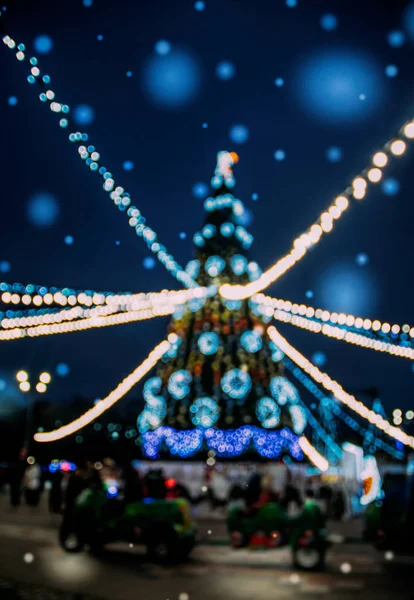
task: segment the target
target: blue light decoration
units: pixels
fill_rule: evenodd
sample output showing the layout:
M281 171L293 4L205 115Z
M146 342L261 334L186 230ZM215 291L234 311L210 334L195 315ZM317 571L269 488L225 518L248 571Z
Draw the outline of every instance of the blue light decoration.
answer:
M43 34L36 37L34 41L34 47L37 53L42 54L47 54L52 51L53 46L53 42L52 38L48 35Z
M250 262L248 265L248 273L249 279L250 281L254 281L258 279L261 276L262 272L261 268L259 266L256 262Z
M197 247L202 247L205 245L205 241L204 238L200 232L196 232L193 237L193 241Z
M198 312L204 306L205 302L205 298L191 298L188 302L188 308L189 308L191 312Z
M252 382L249 374L238 368L234 368L227 372L221 379L221 387L224 393L225 393L231 398L239 401L243 401L249 393L252 386Z
M298 403L299 395L297 389L284 377L280 376L276 376L271 379L270 385L270 389L272 397L282 406L288 404L294 404Z
M192 381L192 376L187 370L181 369L171 374L168 383L168 390L172 397L177 400L182 400L189 394Z
M382 188L383 193L388 196L393 196L397 195L400 189L400 185L398 180L394 178L390 177L385 179L384 179L381 186Z
M354 265L344 262L330 266L319 274L317 283L318 289L318 301L328 310L342 312L349 314L360 314L372 312L375 308L376 301L378 296L376 282L371 273Z
M13 96L11 96L8 98L8 102L9 106L16 106L18 102L18 101L17 97Z
M65 363L58 363L58 364L56 367L56 374L61 377L65 377L69 374L70 370L69 366Z
M248 140L249 136L249 131L246 126L241 124L237 124L232 126L229 131L229 138L233 143L240 144L244 143Z
M125 160L123 163L123 169L126 171L131 171L134 169L134 165L133 161L129 160Z
M146 270L150 270L154 269L156 265L156 261L154 257L150 256L149 257L145 257L142 262L143 266Z
M182 240L186 239L187 236L186 232L180 232L179 235L179 239L183 239Z
M6 273L10 272L11 268L11 266L9 262L5 260L1 260L3 261L0 261L0 272L2 273Z
M312 354L311 360L314 365L319 367L323 367L326 363L327 362L327 358L325 354L323 352L317 351Z
M97 40L99 41L103 41L104 38L102 34L98 34L97 36Z
M245 227L250 226L253 221L253 213L248 209L244 209L242 215L236 217L236 221L238 225L241 225Z
M220 232L222 236L227 238L232 236L234 234L235 228L233 224L228 222L226 222L222 224L220 228Z
M220 410L216 401L209 397L203 397L195 400L190 408L191 418L192 423L197 427L208 428L213 426L219 418Z
M198 277L200 269L200 261L197 259L193 259L187 263L186 268L185 266L185 271L194 279Z
M387 36L387 40L389 45L394 48L398 48L402 47L405 43L406 39L405 33L403 31L399 30L393 30L389 32Z
M402 20L404 27L407 32L410 41L414 42L414 2L410 2L405 9L402 16Z
M274 399L267 397L262 397L257 401L256 410L256 414L262 426L267 429L270 428L275 428L279 424L281 411Z
M73 245L74 241L74 237L71 235L66 235L64 238L64 243L67 245Z
M234 430L221 430L210 428L205 429L200 427L195 429L178 431L170 427L160 427L153 431L147 431L142 434L143 452L149 458L154 459L158 458L160 451L164 445L173 454L185 458L196 454L202 447L204 442L209 450L214 450L218 457L231 457L238 456L252 447L262 456L269 459L277 458L286 450L295 460L303 460L303 455L298 440L298 436L289 429L285 428L279 431L269 431L258 427L246 425Z
M286 156L286 152L282 149L277 149L274 153L274 157L276 161L281 161L285 160Z
M194 5L195 10L199 12L200 12L204 11L205 7L205 2L202 0L197 0Z
M257 201L259 199L259 195L257 193L253 193L251 197L253 201Z
M235 230L235 234L236 238L240 241L243 248L247 250L250 248L253 242L253 237L244 227L239 225L240 226L237 226Z
M164 56L170 53L171 49L171 44L166 40L160 40L156 42L155 47L155 51L158 55L163 56Z
M306 298L310 299L313 298L314 293L313 292L312 290L307 290L305 294Z
M281 77L277 77L274 82L277 88L278 87L282 87L284 84L284 79Z
M58 218L60 210L56 198L51 194L47 192L40 192L33 195L29 200L26 206L26 216L31 224L40 229L45 229L52 226Z
M336 163L341 161L343 156L343 154L342 149L337 146L330 146L326 151L325 156L329 163Z
M151 56L145 64L141 76L142 88L150 102L160 108L173 109L179 109L190 104L197 97L201 83L201 71L198 60L187 50L174 48L168 54Z
M227 81L232 79L235 75L236 71L235 66L232 62L228 61L222 61L217 64L215 71L217 77L222 80Z
M114 485L109 485L106 489L106 496L110 499L117 497L119 492L118 488Z
M247 266L247 260L244 256L239 254L236 254L231 257L230 261L230 265L232 269L234 274L239 276L246 272Z
M292 421L293 431L298 435L302 434L305 428L307 423L306 412L302 405L297 404L289 406L289 411Z
M222 272L226 265L225 260L217 255L213 255L207 258L205 265L205 269L208 274L212 277L216 277Z
M198 182L193 185L192 190L193 196L199 199L205 199L208 194L208 187L206 183L202 182Z
M220 340L217 334L213 332L206 332L201 334L198 340L197 344L199 349L204 355L208 356L216 354L220 344Z
M201 232L205 239L210 239L216 235L216 231L217 231L215 226L211 224L208 224L204 226Z
M262 336L257 332L253 330L251 330L243 333L240 340L242 346L247 352L251 353L255 353L261 350L263 344L262 340Z
M224 304L228 310L232 310L230 311L236 310L240 310L242 306L242 301L240 300L230 300L224 299Z
M320 23L322 29L329 32L333 31L337 28L338 22L337 16L331 13L328 13L321 16Z
M396 77L398 74L398 68L396 65L392 64L388 65L387 65L385 69L385 73L387 77L392 78Z
M74 122L78 125L89 125L94 122L95 116L95 111L91 106L84 104L76 106L73 112L73 116Z
M372 113L386 97L386 92L381 74L381 66L370 56L361 52L349 50L336 50L328 52L325 49L309 56L299 64L295 74L294 85L298 101L304 109L318 119L339 124L345 124L363 119ZM369 100L361 103L361 96Z
M282 360L284 358L284 354L280 348L279 348L275 342L271 341L269 343L269 347L272 353L272 359L274 362L278 362Z

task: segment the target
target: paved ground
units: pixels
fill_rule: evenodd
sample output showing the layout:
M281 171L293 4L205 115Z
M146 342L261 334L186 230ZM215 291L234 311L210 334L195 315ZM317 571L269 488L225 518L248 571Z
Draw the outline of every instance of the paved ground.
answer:
M85 553L69 555L62 551L56 541L56 518L50 517L42 510L32 514L24 507L14 514L4 507L0 509L0 600L62 600L188 600L204 600L256 600L309 599L323 596L340 600L377 600L414 598L404 585L404 577L392 577L384 570L379 558L370 547L360 543L336 544L330 550L327 570L319 574L303 574L292 570L289 552L285 549L277 551L234 551L225 546L204 544L195 549L190 562L176 567L160 567L147 562L141 549L115 544L99 559ZM211 523L212 532L216 529L221 532L221 524ZM345 575L340 569L349 564L351 571Z

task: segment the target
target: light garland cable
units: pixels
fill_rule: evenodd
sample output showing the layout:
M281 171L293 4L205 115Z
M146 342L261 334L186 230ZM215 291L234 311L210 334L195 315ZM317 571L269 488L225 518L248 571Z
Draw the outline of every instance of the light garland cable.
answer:
M400 429L392 425L380 415L369 409L360 401L350 394L344 391L338 382L330 378L327 374L322 372L289 343L277 330L274 326L268 327L268 335L286 355L317 382L333 394L336 399L347 406L352 410L391 437L414 449L414 437L408 435Z
M187 287L197 287L196 283L167 251L166 247L158 242L158 236L152 228L145 224L146 220L139 209L133 205L130 195L124 188L115 184L115 180L111 173L99 163L100 155L93 145L84 145L88 140L87 133L73 132L69 134L69 140L78 145L78 151L81 158L92 172L96 172L104 179L103 188L109 194L115 205L129 217L129 224L135 231L138 236L143 239L149 249L175 278ZM24 44L18 44L8 34L3 37L4 44L11 50L17 50L16 55L17 60L21 62L27 60L30 69L30 73L27 79L30 84L37 84L44 87L45 92L40 93L39 97L42 102L48 103L51 111L63 116L59 122L60 127L65 129L71 124L69 116L70 106L56 101L55 93L50 87L51 79L49 75L41 75L37 57L26 58L26 48Z
M401 342L406 342L409 338L414 338L414 327L407 324L399 325L381 321L377 319L371 319L350 314L331 312L327 310L316 308L303 304L293 303L288 300L273 298L262 294L258 294L252 298L257 304L263 304L267 307L277 308L295 315L303 316L330 324L349 327L353 331L358 333L362 330L387 339L395 340L401 337Z
M366 194L368 183L378 183L382 177L382 170L387 164L391 156L399 157L405 152L407 145L406 140L414 139L414 120L405 123L396 137L391 140L378 152L374 154L371 165L364 170L325 211L321 213L316 222L305 232L294 240L291 250L268 269L256 280L245 285L238 285L224 284L219 289L221 296L227 299L235 300L248 298L268 287L305 256L310 248L319 243L323 236L331 231L336 223L347 209L352 198L358 201L362 200Z
M298 441L299 445L304 453L308 458L320 471L325 472L329 469L330 465L326 458L321 455L305 436L301 436Z
M80 430L97 418L110 408L131 390L157 363L170 348L171 344L170 341L164 340L151 351L146 359L115 388L110 394L100 401L78 418L68 424L48 432L37 433L33 436L36 442L52 442L66 437Z
M276 309L274 312L274 318L279 321L291 324L299 328L305 329L314 333L321 333L326 336L355 345L395 356L414 360L414 348L406 347L374 339L362 334L352 332L340 327L316 322L306 317L294 315L284 311Z
M292 361L288 358L284 356L283 364L302 385L307 388L314 397L320 402L328 402L332 403L332 412L344 422L349 427L362 435L366 435L370 432L358 423L353 417L345 413L341 408L339 404L334 402L332 398L327 397L307 375ZM394 458L400 460L404 459L404 453L391 446L380 438L374 436L372 442L377 448L386 452ZM310 420L308 415L308 420L311 426L315 428ZM318 435L323 439L318 430L317 431ZM310 416L312 414L308 409Z
M169 315L173 313L175 307L170 304L165 304L149 309L144 309L136 311L129 311L119 314L104 316L97 316L90 318L85 318L70 322L58 323L28 327L15 328L10 330L0 331L0 341L9 341L28 337L31 338L42 336L60 334L118 325L151 319L156 317Z

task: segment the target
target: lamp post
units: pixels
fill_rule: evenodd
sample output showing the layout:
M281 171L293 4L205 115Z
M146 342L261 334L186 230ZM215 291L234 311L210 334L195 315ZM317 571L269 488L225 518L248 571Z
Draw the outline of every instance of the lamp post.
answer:
M21 452L21 458L25 458L29 452L30 444L32 435L33 421L33 415L35 400L34 391L40 394L45 393L48 385L51 381L51 375L47 372L43 372L40 374L34 390L32 392L32 386L29 380L29 375L25 370L20 370L16 375L16 380L18 381L20 390L27 395L26 412L25 429L23 446Z

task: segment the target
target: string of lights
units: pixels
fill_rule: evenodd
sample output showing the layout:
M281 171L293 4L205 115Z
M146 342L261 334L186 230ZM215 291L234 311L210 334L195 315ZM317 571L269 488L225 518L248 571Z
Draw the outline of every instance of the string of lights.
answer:
M74 306L77 304L88 306L105 304L107 298L114 294L111 292L98 292L91 290L76 290L69 288L65 288L49 287L40 285L15 283L11 284L1 281L0 286L0 301L5 304L22 305L28 306L33 305L38 308L43 305L48 306L55 304L62 306ZM118 297L123 294L117 294Z
M26 315L19 317L3 318L0 323L1 327L5 329L12 329L24 327L30 327L56 323L60 323L66 321L72 321L76 319L87 318L91 318L99 316L105 316L117 311L119 309L114 306L102 306L85 309L79 306L74 307L53 312L47 312L43 314L33 315Z
M408 338L414 338L414 327L407 324L402 325L389 323L344 313L331 312L327 310L316 308L302 304L292 303L292 301L269 297L262 294L258 294L252 299L257 303L293 314L303 316L325 323L348 327L355 331L363 330L374 334L383 336L384 339L388 338L394 341L399 339L403 342L407 342Z
M308 458L320 471L325 472L329 469L330 465L328 461L318 452L305 436L301 436L298 443L303 452Z
M113 176L106 168L100 164L100 154L93 145L89 144L88 134L79 132L71 132L68 141L77 144L79 156L90 170L103 178L103 187L119 210L126 213L130 227L134 229L138 237L142 238L150 251L154 253L158 259L175 278L186 287L197 287L196 283L158 240L158 234L146 224L146 219L138 208L132 204L131 195L121 186L117 185ZM70 106L56 101L56 94L50 87L51 80L50 76L46 74L42 76L38 64L38 59L34 57L29 58L26 54L26 45L18 43L7 34L3 38L4 44L11 50L16 50L16 57L19 62L27 61L30 69L27 79L30 84L37 84L47 91L42 91L39 96L40 101L48 104L51 111L60 116L59 124L61 128L65 129L72 126L70 116Z
M339 404L332 399L327 397L323 393L311 379L292 361L288 358L284 356L283 364L302 385L306 387L319 402L324 403L329 402L332 407L332 412L348 426L362 436L369 434L368 430L361 425L350 415L344 412ZM379 437L372 436L372 445L376 446L377 448L386 452L394 458L400 460L404 459L404 453L393 447ZM310 417L312 414L308 409L308 422L314 428L321 439L327 444L327 440L322 437L321 433L315 426ZM317 424L319 424L317 420L313 417ZM330 446L332 450L334 448Z
M407 141L414 139L414 120L405 123L399 132L398 135L385 144L381 151L374 154L370 165L361 172L352 182L318 218L308 230L294 240L291 250L268 269L261 274L259 278L245 285L237 285L225 284L221 286L219 290L222 297L233 300L246 299L268 287L305 256L310 248L316 246L325 234L331 232L335 224L349 207L351 200L361 201L365 197L369 184L378 183L382 178L383 173L382 169L386 167L391 157L400 157L405 153L407 146Z
M308 424L315 430L318 435L330 449L335 456L339 459L342 457L342 450L340 447L320 424L306 405L299 397L299 403L305 411Z
M268 334L271 340L276 343L282 352L319 384L332 393L337 400L347 406L352 410L391 437L399 441L405 445L414 448L414 437L408 435L400 429L391 425L387 420L367 407L353 396L343 390L339 383L332 379L327 374L322 372L289 343L276 329L273 325L268 330Z
M117 402L130 391L132 387L138 383L156 364L169 349L174 340L175 334L170 334L169 338L159 344L152 350L144 361L133 371L107 396L100 401L78 418L68 424L48 432L36 433L34 437L35 441L40 442L52 442L66 437L78 431L100 416Z
M306 317L294 315L284 311L276 309L274 312L274 318L279 321L292 324L296 327L305 329L314 333L321 333L326 336L352 344L384 353L390 354L394 356L406 358L410 360L414 360L414 349L410 347L405 347L390 343L374 339L362 334L353 332L337 326L316 322Z
M118 325L134 322L151 319L156 317L170 315L174 310L174 306L169 303L164 305L158 305L152 308L135 311L129 311L119 314L104 316L96 316L88 318L84 318L71 322L47 324L29 327L24 327L9 329L5 331L0 331L0 341L9 341L28 337L31 338L42 336L60 334Z

